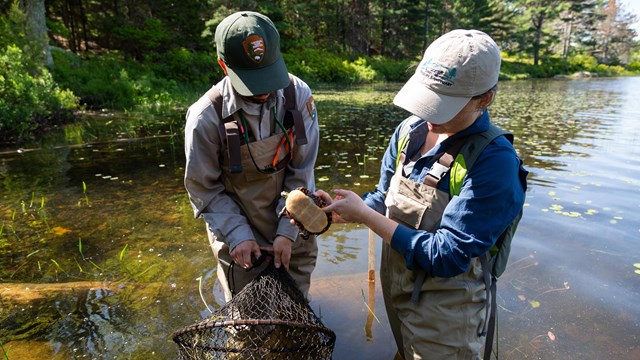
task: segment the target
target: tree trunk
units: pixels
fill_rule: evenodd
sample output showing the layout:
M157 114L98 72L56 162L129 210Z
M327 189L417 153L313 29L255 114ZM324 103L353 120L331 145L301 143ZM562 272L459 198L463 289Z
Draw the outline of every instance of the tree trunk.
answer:
M531 19L534 26L535 32L533 48L534 64L536 67L539 63L539 55L541 47L542 35L543 26L544 18L545 17L543 12L540 12L535 19Z
M429 0L425 0L425 26L424 24L425 31L425 35L423 43L423 51L425 51L429 44Z
M573 20L566 22L564 27L562 45L562 57L565 61L568 57L570 44L571 42L572 29L573 25Z
M37 45L35 48L41 54L34 54L37 59L41 59L44 66L53 66L53 60L51 54L46 25L45 6L44 0L23 0L20 5L26 15L28 25L28 31L32 31L31 36L33 40Z
M82 38L84 43L84 51L88 51L89 42L88 35L87 23L87 19L84 7L82 0L78 0L80 21L81 21L82 34Z
M389 6L388 1L383 1L382 4L381 28L380 35L381 33L380 44L380 54L387 55L386 50L386 37L389 30L388 25L389 18L388 11Z

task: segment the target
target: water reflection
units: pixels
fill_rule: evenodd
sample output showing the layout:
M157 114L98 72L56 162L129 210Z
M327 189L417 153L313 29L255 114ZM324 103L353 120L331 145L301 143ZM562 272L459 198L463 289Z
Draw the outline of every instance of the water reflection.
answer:
M173 358L175 350L170 333L209 314L206 306L218 307L223 298L215 275L216 265L205 236L202 222L194 219L182 185L183 165L181 113L164 118L98 115L53 133L40 144L0 152L0 343L11 359L61 359L84 357ZM640 199L640 111L634 98L640 86L640 78L599 80L502 82L491 112L495 122L516 135L516 147L531 172L525 215L514 243L509 268L499 281L499 348L501 358L581 359L640 358L637 338L640 315L637 267ZM378 285L370 289L368 229L357 225L335 225L319 239L319 258L312 285L312 307L338 335L334 358L391 359L394 350ZM360 193L371 190L377 182L380 162L388 140L396 125L408 114L390 104L400 84L343 90L321 89L314 91L321 123L320 155L316 168L317 186L327 190L344 186ZM380 254L379 239L372 252Z

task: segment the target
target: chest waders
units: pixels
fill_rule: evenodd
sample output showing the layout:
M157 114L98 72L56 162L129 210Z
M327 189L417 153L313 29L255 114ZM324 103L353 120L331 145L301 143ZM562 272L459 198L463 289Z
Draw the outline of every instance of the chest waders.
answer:
M509 253L510 243L522 213L520 214L501 236L490 251L472 260L468 271L451 278L430 277L424 270L410 271L406 269L404 258L387 245L383 246L381 277L383 292L391 326L400 352L405 356L427 354L429 358L458 359L478 358L482 346L481 337L486 335L484 359L489 359L491 353L495 323L496 295L496 279L504 270ZM444 153L434 155L439 159L431 168L423 183L416 183L403 176L405 169L411 169L416 158L404 165L405 151L409 141L410 122L400 129L398 157L395 174L392 179L385 203L388 217L411 228L429 231L436 231L449 198L459 194L464 178L486 146L497 137L504 135L512 142L513 136L492 125L488 131L453 141ZM450 175L449 193L437 189L437 183L448 174Z
M296 105L296 90L292 80L288 87L284 89L285 105L285 113L281 127L282 133L274 134L262 140L248 141L248 127L241 124L245 119L232 116L222 119L222 97L215 86L208 93L216 112L225 125L224 134L220 134L225 151L221 152L222 179L224 183L226 194L236 202L250 223L255 238L259 246L271 246L276 235L279 220L276 208L282 192L286 173L285 169L293 157L293 144L291 138L295 138L295 145L307 144L306 134L302 115ZM207 228L208 235L218 262L223 271L218 271L218 277L228 300L253 279L267 264L265 263L250 270L234 269L234 263L229 253L231 249L220 239L221 234L213 233ZM289 272L305 296L308 294L311 273L314 267L317 248L315 237L302 241L295 241L292 245L292 251ZM288 151L279 151L283 146L287 146ZM274 122L278 122L274 109Z

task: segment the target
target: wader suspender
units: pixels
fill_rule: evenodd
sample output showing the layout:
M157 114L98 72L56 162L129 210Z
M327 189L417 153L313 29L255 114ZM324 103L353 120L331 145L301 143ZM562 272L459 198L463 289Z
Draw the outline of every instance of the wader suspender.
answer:
M425 177L423 183L432 187L437 188L437 185L442 178L448 173L455 159L465 142L467 141L468 137L462 137L452 141L449 147L445 151L435 155L438 159L432 166ZM414 304L417 304L419 300L421 287L427 276L427 271L419 271L417 274L411 299Z
M238 173L242 172L242 168L240 152L240 146L242 142L242 138L238 124L231 116L227 118L222 119L222 96L217 88L214 85L207 93L220 120L224 120L227 151L229 162L229 171L232 173ZM306 132L303 119L301 112L297 110L295 86L293 80L289 74L290 83L284 90L285 104L285 114L283 123L285 128L294 128L295 138L296 144L302 145L307 143ZM284 167L288 161L284 161Z
M464 158L467 170L469 171L486 146L496 138L504 134L510 142L513 143L513 135L502 130L494 125L490 125L490 128L485 132L471 135L453 140L448 149L442 153L434 155L439 158L432 166L423 182L428 185L436 188L439 182L451 169L456 158L465 143L469 142ZM488 251L479 257L483 274L486 292L487 303L491 303L491 307L485 306L485 322L483 330L478 336L486 336L485 346L484 359L489 360L491 355L495 328L496 311L497 301L496 297L497 287L496 288L497 278L493 273L489 263L491 256L490 252ZM420 292L422 285L426 279L427 274L425 271L421 271L417 274L411 299L414 303L418 303ZM502 234L497 242L501 242L504 238ZM520 218L519 216L515 221L517 222ZM510 231L511 225L506 231ZM404 149L401 149L403 155Z

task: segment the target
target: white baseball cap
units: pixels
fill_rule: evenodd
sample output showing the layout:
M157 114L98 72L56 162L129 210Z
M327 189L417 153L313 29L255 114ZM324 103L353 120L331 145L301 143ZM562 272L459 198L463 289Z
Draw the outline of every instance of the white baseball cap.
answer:
M436 124L442 124L449 121L475 96L485 93L497 84L499 75L501 60L499 48L493 39L485 33L477 30L457 29L443 35L437 39L426 49L423 58L414 74L407 82L394 98L394 104L429 122Z

